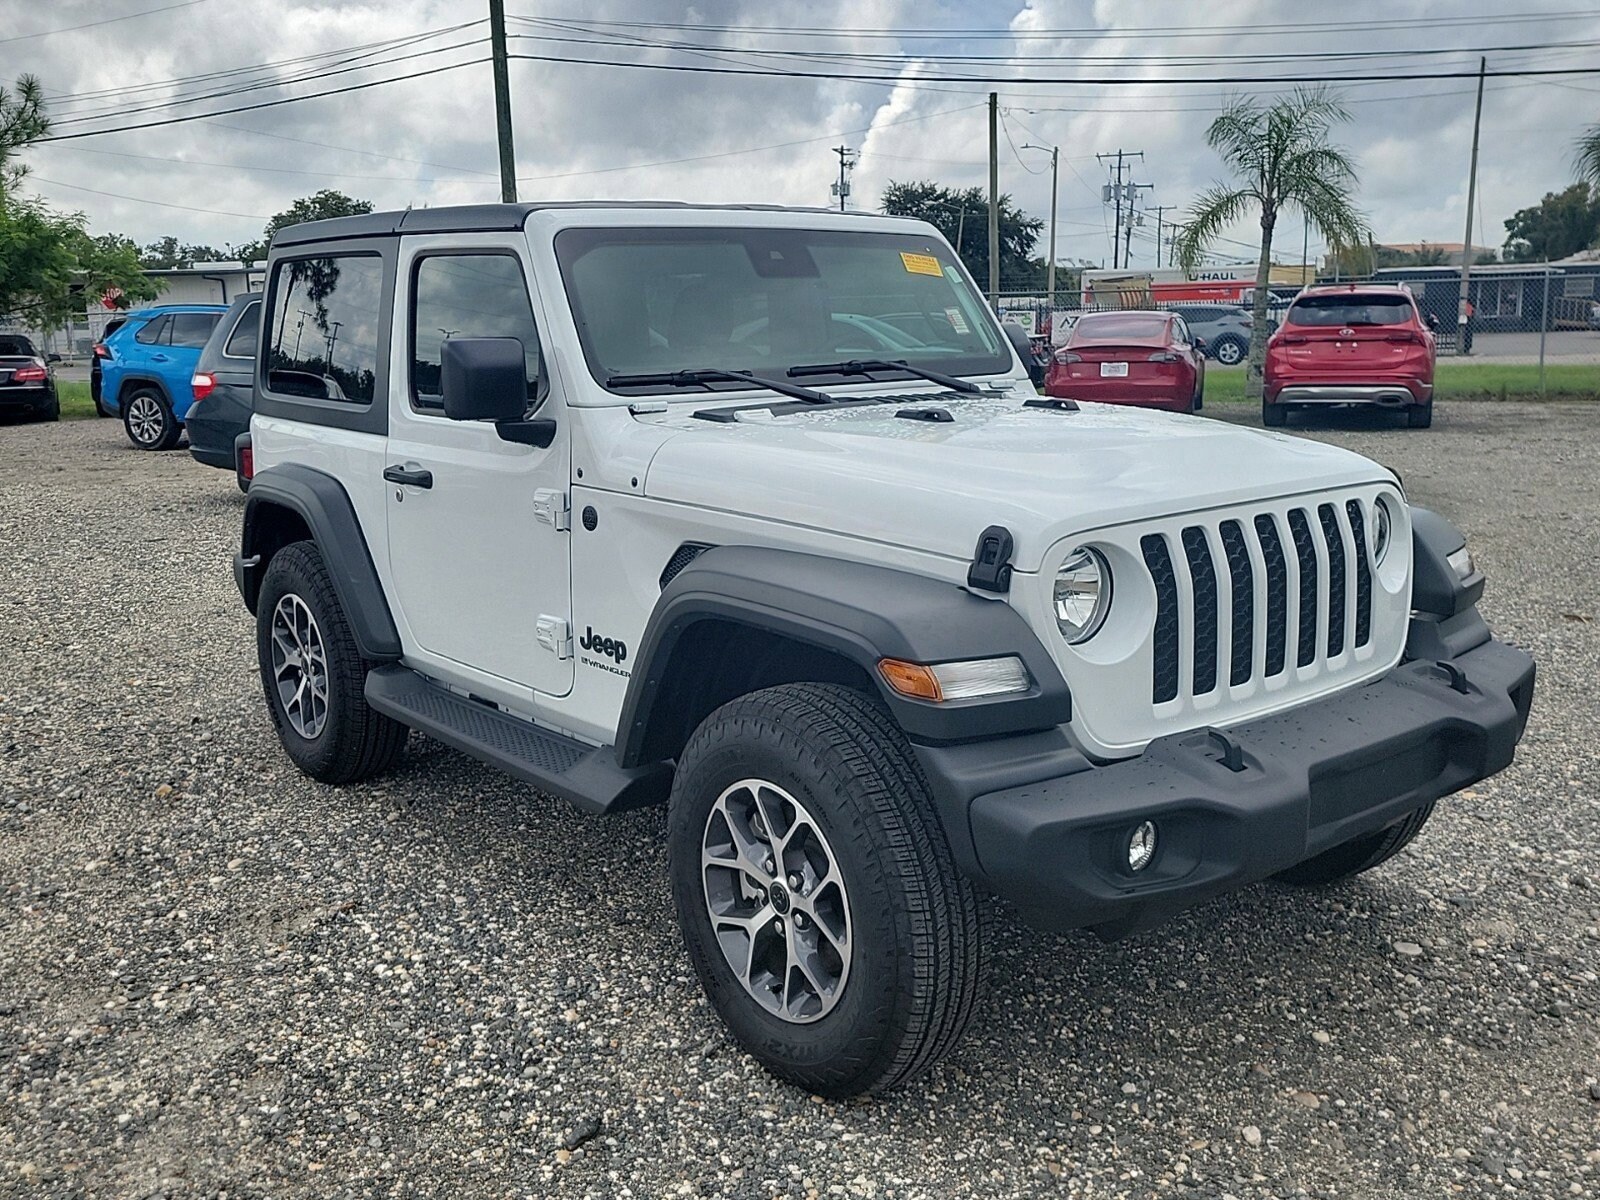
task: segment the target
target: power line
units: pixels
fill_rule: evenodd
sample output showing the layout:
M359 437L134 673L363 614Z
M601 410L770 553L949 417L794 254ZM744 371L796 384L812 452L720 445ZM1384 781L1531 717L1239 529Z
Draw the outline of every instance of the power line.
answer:
M191 206L162 201L153 200L95 189L51 179L34 174L29 176L30 179L53 185L104 197L144 204L192 212L266 221L271 218L261 214L246 214Z
M206 2L206 0L182 0L182 2L93 21L77 25L0 38L0 44L5 44L51 36L58 33L73 32L188 7Z

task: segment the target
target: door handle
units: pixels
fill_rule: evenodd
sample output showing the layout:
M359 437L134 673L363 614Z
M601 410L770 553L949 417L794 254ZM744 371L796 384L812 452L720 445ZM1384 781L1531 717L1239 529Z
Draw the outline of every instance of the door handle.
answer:
M159 362L165 362L169 361L169 357L163 354L157 353L151 355L152 361Z
M392 483L430 489L433 485L433 477L431 471L409 465L390 465L383 470L383 479Z

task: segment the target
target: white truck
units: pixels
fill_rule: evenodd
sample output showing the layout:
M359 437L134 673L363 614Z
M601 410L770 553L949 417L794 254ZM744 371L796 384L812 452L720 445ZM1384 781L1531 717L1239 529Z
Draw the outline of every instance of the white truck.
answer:
M1475 606L1484 585L1457 530L1408 502L1394 473L1346 450L1207 420L1041 397L972 280L933 227L908 219L771 208L614 203L493 205L362 215L283 229L271 245L256 369L256 411L239 453L251 476L236 580L256 623L264 697L286 753L310 777L337 785L385 771L417 730L595 814L667 803L671 895L691 962L736 1040L777 1075L828 1096L882 1091L935 1063L960 1037L980 993L991 894L1040 925L1124 936L1212 895L1269 877L1322 884L1374 867L1414 837L1439 798L1510 764L1532 703L1534 662L1491 636Z

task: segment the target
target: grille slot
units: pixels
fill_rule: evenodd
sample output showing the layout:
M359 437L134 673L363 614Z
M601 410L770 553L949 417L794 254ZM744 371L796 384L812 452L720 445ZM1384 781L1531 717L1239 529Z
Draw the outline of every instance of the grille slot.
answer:
M1253 643L1255 619L1254 604L1254 573L1240 523L1235 520L1226 520L1218 527L1228 564L1231 587L1231 656L1230 685L1237 686L1247 683L1253 672Z
M1360 501L1351 498L1345 505L1356 550L1356 613L1355 646L1365 647L1371 640L1372 595L1372 574L1369 560L1363 510Z
M1329 585L1327 654L1330 658L1344 653L1346 630L1346 555L1342 536L1334 505L1325 503L1319 506L1318 513L1329 562Z
M1304 667L1311 665L1316 656L1318 563L1308 519L1304 510L1297 508L1289 512L1289 525L1296 552L1299 570L1298 639L1297 666Z
M1287 566L1276 522L1269 513L1255 516L1254 523L1265 566L1266 584L1266 625L1265 672L1268 677L1276 676L1284 670L1286 663L1288 587Z
M1193 587L1194 641L1193 691L1196 696L1211 693L1217 686L1218 627L1218 598L1216 572L1204 530L1196 526L1183 529L1182 540Z
M1179 682L1179 620L1177 587L1170 553L1165 538L1159 534L1149 534L1140 539L1141 550L1155 588L1157 606L1154 635L1152 698L1155 703L1164 703L1176 699Z

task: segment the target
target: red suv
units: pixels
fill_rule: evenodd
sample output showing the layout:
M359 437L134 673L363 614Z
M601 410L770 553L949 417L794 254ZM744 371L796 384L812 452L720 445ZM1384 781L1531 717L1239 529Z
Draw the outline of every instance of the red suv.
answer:
M1355 404L1404 409L1412 429L1431 425L1436 345L1434 335L1420 314L1409 290L1393 285L1350 284L1307 288L1296 297L1278 331L1268 341L1264 375L1263 420L1267 426L1283 426L1292 408Z

